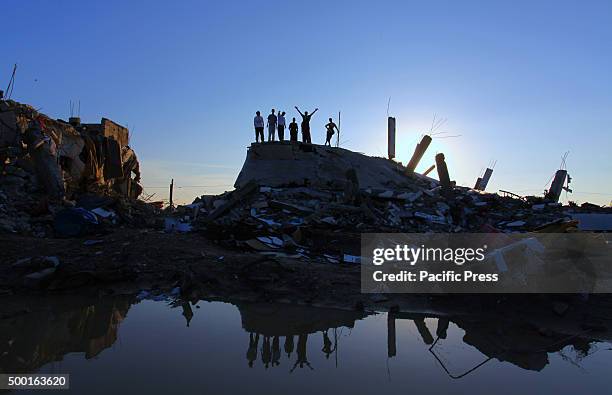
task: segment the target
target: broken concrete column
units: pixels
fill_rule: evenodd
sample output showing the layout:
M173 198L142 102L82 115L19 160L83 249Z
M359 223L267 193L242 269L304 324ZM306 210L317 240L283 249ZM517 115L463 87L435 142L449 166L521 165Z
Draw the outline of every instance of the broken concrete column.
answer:
M486 188L493 172L493 169L491 168L487 168L483 176L479 186L479 190L484 191Z
M425 344L429 345L433 344L434 340L434 339L426 325L425 322L424 318L420 317L416 318L414 318L413 321L415 324L420 335L421 335L422 339Z
M415 151L406 168L406 173L413 173L428 147L433 139L428 135L424 135L421 142L416 145Z
M252 180L244 186L232 192L230 199L224 204L218 207L210 213L206 219L207 222L211 222L218 218L233 207L238 204L241 200L245 198L254 192L258 189L258 183Z
M432 165L422 174L425 176L427 176L429 173L435 169L436 165L434 165L436 164Z
M445 161L445 157L443 153L440 153L435 156L437 170L438 172L440 184L444 189L448 189L451 187L451 183L448 170Z
M554 202L558 202L566 180L567 176L567 170L557 170L549 191L546 193L545 198L549 200Z
M396 129L396 125L395 118L393 117L388 117L388 158L390 159L394 159L395 157L395 145Z
M387 317L388 321L387 322L388 332L387 336L388 348L388 358L395 357L397 352L396 343L396 334L395 313L389 312Z

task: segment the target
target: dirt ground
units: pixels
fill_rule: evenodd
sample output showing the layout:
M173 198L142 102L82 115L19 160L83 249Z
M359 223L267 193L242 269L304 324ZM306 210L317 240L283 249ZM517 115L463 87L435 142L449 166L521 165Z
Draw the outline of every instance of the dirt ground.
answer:
M180 298L191 302L203 299L235 300L297 304L353 310L380 311L417 311L446 315L480 315L498 311L503 311L521 316L530 311L539 316L543 310L554 315L554 305L560 303L574 305L570 310L578 314L573 321L583 323L596 317L598 322L609 321L612 299L607 295L598 295L583 301L580 295L421 295L399 294L378 295L362 294L360 290L360 266L350 264L322 264L287 258L277 258L226 247L205 238L201 233L169 234L160 231L129 228L117 228L108 234L76 239L62 239L9 236L0 236L0 298L5 300L43 295L77 295L81 298L133 294L146 290L153 294L167 293L180 286ZM41 267L31 267L44 256L56 256L59 261L56 271L35 287L24 283L24 276ZM14 265L23 259L30 263Z
M179 285L183 298L196 299L204 294L208 297L238 297L252 300L328 304L337 304L339 300L344 307L359 307L364 298L360 293L359 267L350 265L330 265L311 263L294 259L270 257L255 253L226 248L197 233L169 234L158 231L123 228L108 234L76 239L58 239L17 236L0 237L0 248L2 255L0 262L0 293L11 294L42 292L66 293L86 291L90 292L119 293L137 292L143 289L166 291ZM28 272L13 265L21 260L40 256L56 256L60 263L55 273L34 289L23 285L23 276Z

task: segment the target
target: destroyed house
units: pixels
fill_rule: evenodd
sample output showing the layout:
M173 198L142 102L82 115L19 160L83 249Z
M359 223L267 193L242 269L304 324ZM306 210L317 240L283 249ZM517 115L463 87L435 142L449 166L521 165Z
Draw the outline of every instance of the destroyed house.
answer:
M91 167L94 171L95 177L99 179L102 178L106 180L120 179L127 175L129 178L131 170L136 170L135 173L138 177L138 169L132 169L135 165L129 163L134 162L130 157L132 152L129 147L129 131L126 127L122 126L107 118L102 118L99 124L90 123L80 124L79 118L71 118L71 124L78 128L86 139L86 143L90 148L89 153L95 155L95 159L91 157L87 158L89 162L93 162ZM122 193L132 194L129 190L129 185L127 190L121 190ZM129 165L127 170L124 165L127 161Z
M102 118L100 123L81 124L79 117L70 117L69 122L59 119L55 120L39 112L31 106L13 101L0 100L0 155L4 155L4 162L14 165L19 161L27 164L24 171L36 173L36 181L48 195L54 199L73 198L76 194L86 192L108 192L113 191L125 197L137 198L141 193L139 164L135 153L129 146L129 133L128 129L106 118Z
M85 131L92 137L100 136L113 139L119 143L120 147L124 147L129 145L129 131L127 128L120 125L106 118L102 118L100 124L81 124Z

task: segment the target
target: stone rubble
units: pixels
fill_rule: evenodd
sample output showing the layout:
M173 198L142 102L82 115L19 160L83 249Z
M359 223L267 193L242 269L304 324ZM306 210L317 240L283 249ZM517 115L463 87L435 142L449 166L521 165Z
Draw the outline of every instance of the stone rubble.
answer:
M105 196L109 198L102 206L86 208L110 207L122 214L121 219L129 223L142 210L145 217L151 214L152 208L145 207L145 203L137 200L142 191L138 160L134 152L128 145L128 130L104 118L102 124L81 124L77 118L71 118L71 123L52 119L28 105L9 100L0 100L0 233L29 234L38 237L54 235L52 224L56 214L62 210L79 204L79 200L88 196Z
M252 181L234 191L217 196L206 195L196 199L191 205L178 208L177 215L182 215L184 220L193 222L194 228L225 244L258 251L264 254L305 258L328 262L347 261L344 256L359 256L360 233L392 233L467 232L476 233L499 232L556 232L577 231L578 222L571 217L576 213L597 211L612 214L611 208L600 208L591 204L563 206L558 203L550 203L539 197L513 198L456 186L450 191L441 190L436 181L420 177L411 177L411 182L394 189L360 189L356 194L352 188L311 186L293 186L271 187Z

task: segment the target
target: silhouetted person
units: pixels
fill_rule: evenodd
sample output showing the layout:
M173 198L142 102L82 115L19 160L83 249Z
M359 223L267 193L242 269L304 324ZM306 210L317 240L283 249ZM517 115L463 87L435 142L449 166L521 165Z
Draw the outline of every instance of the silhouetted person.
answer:
M259 334L256 334L254 338L253 333L249 333L249 346L246 355L246 357L248 361L248 367L252 367L254 362L257 358L257 351L259 338Z
M268 124L268 141L275 141L275 133L277 122L277 116L275 115L275 111L273 108L270 115L269 113L267 120Z
M272 366L276 366L280 365L279 359L280 360L281 353L279 341L280 341L278 336L273 337L272 348Z
M296 105L295 108L299 113L302 117L301 130L302 128L302 142L311 144L310 123L311 117L318 111L317 107L310 115L306 110L303 114Z
M270 338L269 336L264 336L261 353L262 361L263 362L266 369L267 369L271 360L271 355L272 355L271 351Z
M293 118L291 123L289 124L290 140L290 141L295 142L299 141L298 140L298 125L295 118Z
M262 116L260 115L260 111L256 111L256 115L254 118L254 124L256 136L256 142L259 142L259 138L261 135L261 142L264 142L264 120Z
M278 134L279 141L284 141L284 132L286 124L285 116L285 112L279 112L277 120L277 124Z
M324 145L329 145L331 148L331 139L335 132L335 130L338 130L337 125L333 122L332 118L329 118L329 123L325 125L326 127L326 141Z
M287 335L285 339L284 347L284 351L287 353L287 357L289 358L294 348L294 343L293 336L291 335Z

